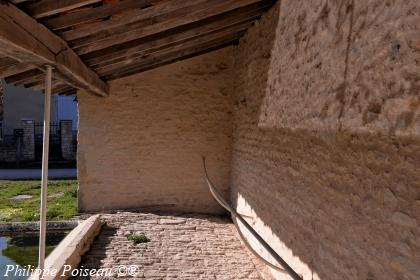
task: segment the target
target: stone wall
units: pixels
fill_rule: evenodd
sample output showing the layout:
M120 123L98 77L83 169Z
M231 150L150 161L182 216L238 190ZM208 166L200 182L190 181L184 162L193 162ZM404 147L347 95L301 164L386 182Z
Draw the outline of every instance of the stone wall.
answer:
M14 163L17 161L16 146L17 145L12 145L0 144L0 163Z
M60 123L61 145L61 154L63 159L66 160L75 160L76 155L74 151L73 138L73 133L72 129L73 125L72 120L61 120Z
M420 279L420 124L419 111L420 7L420 1L347 0L330 1L324 0L288 0L277 4L255 27L251 28L235 50L234 136L232 166L232 199L239 212L254 217L253 225L268 243L305 279L338 280ZM287 279L284 275L275 273L277 279Z
M35 158L35 134L34 121L32 120L21 120L23 132L22 147L21 154L22 152L22 159L25 161L33 161Z
M232 128L231 121L232 109L231 82L232 48L227 48L212 53L111 82L111 95L105 99L81 92L78 96L80 120L78 142L79 208L83 211L110 209L124 209L150 207L154 210L163 209L212 213L222 213L221 209L211 196L204 180L201 159L203 155L208 156L209 172L227 196L230 173L231 141Z
M20 135L9 135L12 137L6 141L0 141L0 163L18 163L21 161L33 161L35 158L35 147L34 124L34 120L23 119L21 120L22 134Z
M3 98L3 104L4 108L3 117L3 135L12 135L14 129L21 128L21 119L30 119L35 121L33 122L42 122L44 118L44 98L42 93L25 88L21 86L17 87L12 85L7 85L5 91ZM55 111L54 101L51 105L51 112Z

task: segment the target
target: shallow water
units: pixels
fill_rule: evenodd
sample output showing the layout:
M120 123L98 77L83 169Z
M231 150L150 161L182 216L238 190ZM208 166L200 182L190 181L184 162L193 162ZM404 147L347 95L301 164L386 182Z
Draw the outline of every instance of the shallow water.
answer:
M0 254L0 278L5 279L15 280L26 279L26 277L12 276L5 277L4 275L5 275L7 267L7 265L17 265L17 263L13 260L5 256L2 255L4 254ZM0 249L2 253L3 251L3 250L7 248L9 238L5 237L0 237Z
M25 279L28 277L20 276L14 276L10 274L6 277L4 276L8 265L20 266L25 268L29 265L36 268L38 260L38 247L39 237L38 233L30 233L17 234L13 234L10 236L0 236L0 279L15 280L20 280ZM46 254L48 255L58 244L65 236L68 232L51 232L47 234L46 247Z

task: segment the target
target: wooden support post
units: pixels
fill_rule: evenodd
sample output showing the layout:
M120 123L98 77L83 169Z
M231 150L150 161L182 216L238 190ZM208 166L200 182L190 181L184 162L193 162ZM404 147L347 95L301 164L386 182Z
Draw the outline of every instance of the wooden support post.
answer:
M39 269L43 270L45 265L45 254L46 232L46 222L47 202L48 180L48 169L49 147L50 121L51 99L52 67L48 65L46 68L45 92L44 99L45 100L44 107L44 123L43 146L42 171L41 194L40 219L40 226L39 249Z
M82 89L101 96L107 96L109 91L108 85L98 77L98 75L87 66L65 41L31 17L13 5L9 5L3 4L0 0L0 54L44 71L44 65L51 65L56 69L55 76L67 84L71 85L76 88Z

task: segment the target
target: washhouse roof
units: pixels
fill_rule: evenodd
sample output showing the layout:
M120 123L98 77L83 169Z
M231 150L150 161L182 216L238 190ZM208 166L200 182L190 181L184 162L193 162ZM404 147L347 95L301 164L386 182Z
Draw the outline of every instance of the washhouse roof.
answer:
M274 4L275 0L0 0L0 78L4 78L8 83L38 90L44 90L45 65L51 65L55 68L52 86L55 93L73 93L77 89L83 89L98 95L108 95L108 81L144 71L234 44L259 17Z

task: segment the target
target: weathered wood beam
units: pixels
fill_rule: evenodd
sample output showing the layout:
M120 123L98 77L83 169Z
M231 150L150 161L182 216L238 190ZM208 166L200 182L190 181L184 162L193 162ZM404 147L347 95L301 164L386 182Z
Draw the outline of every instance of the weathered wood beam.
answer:
M3 68L13 64L17 63L17 61L12 59L8 57L0 57L0 68Z
M27 88L31 88L33 90L37 91L41 91L45 89L45 76L42 76L40 79L31 81L27 80L22 83L21 84ZM53 89L60 88L72 88L71 86L67 84L60 80L57 80L53 75L52 86ZM54 89L52 93L57 93Z
M172 52L204 45L214 41L221 41L225 39L230 42L234 38L238 39L240 35L248 29L252 25L251 21L239 24L209 33L179 41L176 41L166 45L153 47L145 51L129 55L129 56L102 64L100 64L94 67L95 71L100 75L104 72L109 72L116 69L120 69L127 65L136 64L143 62L145 58L149 57L153 54L159 55L162 53Z
M137 63L131 63L122 67L107 69L102 69L98 70L105 80L111 80L144 71L144 70L157 65L161 65L172 62L184 59L191 56L214 50L214 48L224 47L229 45L238 40L238 39L244 32L236 34L232 34L229 36L205 41L199 44L196 43L192 44L180 45L174 48L171 48L165 51L153 54L141 60Z
M37 68L33 66L28 64L20 63L20 62L9 57L1 57L0 60L0 79L2 78L6 78L9 76L15 75L35 68Z
M77 93L77 90L71 87L64 85L59 85L55 87L52 90L54 93L62 95L73 95ZM46 90L44 89L43 89L41 90Z
M148 62L144 65L138 65L129 69L121 70L120 72L101 77L106 80L109 81L125 77L143 72L150 70L170 64L187 59L207 53L210 51L213 51L224 48L230 45L236 41L236 39L231 42L222 43L218 44L214 44L213 46L206 46L202 49L197 48L193 50L184 51L181 55L172 54L158 59L154 59L153 61Z
M10 0L10 2L14 3L12 4L17 4L30 1L31 0Z
M137 22L127 26L124 26L98 33L93 36L91 36L72 41L69 43L79 55L84 54L115 45L124 43L149 35L154 34L173 28L201 20L256 3L260 2L260 0L212 0L207 2L204 4L196 5L176 11L172 13L153 18L153 22L143 21Z
M42 0L25 6L25 11L30 15L35 18L40 18L64 12L91 4L101 2L101 0L46 0Z
M5 81L10 84L17 86L22 86L36 90L40 90L44 89L45 85L45 75L44 71L40 71L46 69L38 69L34 68L36 69L31 69L5 78ZM60 79L60 76L53 72L53 88L55 87L54 85L59 85L65 87L73 87L66 82Z
M36 68L32 65L23 63L16 62L3 67L0 67L0 78L4 78L24 72Z
M24 86L30 84L35 84L39 82L39 81L44 79L45 81L45 74L43 73L39 73L41 74L31 76L30 78L22 80L23 81L19 81L12 83L16 86Z
M219 30L197 36L180 41L175 41L169 44L163 45L156 45L152 48L149 44L149 48L141 53L129 54L131 56L113 60L114 61L98 65L95 69L100 73L109 73L114 72L118 74L121 69L136 67L146 68L153 67L163 62L166 64L168 63L168 58L166 57L168 53L172 55L169 60L176 60L181 59L177 56L173 57L174 53L179 54L186 50L190 53L193 50L210 44L211 49L216 41L218 45L225 41L227 45L238 38L254 23L251 21L244 21L244 22L230 26L225 27ZM31 87L36 90L42 90L44 85L41 79L35 83L32 81L28 82L28 80L20 77L23 81L19 83ZM53 84L58 84L62 82L57 81ZM158 58L158 63L155 62Z
M60 36L67 41L69 41L89 36L99 32L122 26L143 20L151 19L158 16L177 10L183 9L193 5L202 4L210 0L191 0L187 1L183 0L165 0L160 3L156 3L155 5L142 9L138 9L127 11L124 16L112 18L108 20L99 22L92 23L88 25L79 28L71 29L67 31L60 33Z
M207 34L239 24L242 24L248 22L251 24L260 16L265 7L257 7L254 9L247 9L242 12L231 12L202 21L200 21L156 34L135 40L130 42L94 52L81 56L84 61L91 67L95 67L101 65L140 53L150 49L164 46Z
M14 67L10 67L7 69L9 76L5 77L5 81L10 84L13 84L17 86L22 85L26 87L31 87L35 85L40 85L45 86L45 78L44 69L38 69L30 65L22 63L17 63ZM69 83L63 80L58 80L60 84L64 84L71 87ZM60 79L60 75L56 72L53 73L55 79Z
M37 69L31 69L5 78L6 83L13 84L21 84L30 79L32 78L30 77L42 77L40 76L44 73L41 70Z
M54 77L53 76L52 87L52 93L56 94L62 94L67 95L65 94L69 93L73 94L76 90L71 86L64 83L60 80L54 79ZM45 77L43 74L42 76L38 76L38 79L33 79L32 81L26 80L19 83L19 85L23 85L24 87L29 88L35 91L44 91L45 87Z
M73 88L69 87L63 88L62 86L61 88L53 89L54 92L59 94L62 95L68 96L71 95L75 95L77 94L77 90Z
M30 88L36 91L41 91L45 89L45 81L44 83L42 79L37 81L33 83L25 83L24 86L28 88ZM52 83L52 88L54 89L60 87L70 87L67 85L62 83L64 82L57 80L53 80ZM56 93L54 90L53 93Z
M107 96L109 91L108 85L99 78L97 74L87 67L73 50L68 46L66 42L29 16L21 11L12 4L0 4L0 53L24 63L31 64L42 70L46 64L53 66L60 77L76 87L103 96Z
M132 9L140 9L146 7L159 0L126 0L121 2L114 4L105 5L94 8L88 9L54 18L45 21L44 24L49 28L53 30L57 30L79 24L87 21L104 18L115 14L124 11Z

